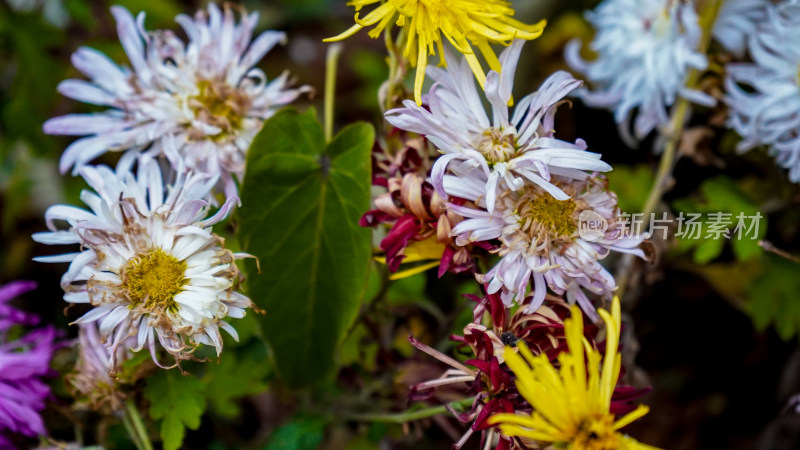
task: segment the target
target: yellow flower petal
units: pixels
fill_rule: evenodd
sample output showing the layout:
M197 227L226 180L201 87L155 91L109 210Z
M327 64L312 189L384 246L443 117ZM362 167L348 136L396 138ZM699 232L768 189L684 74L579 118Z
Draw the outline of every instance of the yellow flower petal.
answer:
M599 313L606 326L606 350L604 356L585 339L582 313L578 307L572 307L571 317L564 321L568 350L558 355L559 368L554 367L545 354L533 355L524 342L519 342L517 350L506 346L503 355L508 366L514 373L516 387L533 409L532 415L501 413L491 417L488 423L498 425L502 433L511 437L521 437L535 440L544 446L550 445L574 449L601 448L618 448L634 450L650 450L654 449L619 433L618 430L645 415L650 409L643 405L615 421L609 410L611 397L617 382L621 365L621 359L618 349L621 321L619 299L615 298L610 312L600 309Z
M499 70L500 66L496 56L489 44L493 43L507 45L514 39L532 40L540 36L546 24L544 20L530 26L513 19L514 10L507 0L386 0L361 19L358 13L362 7L378 3L379 0L352 0L348 4L355 7L357 12L354 19L357 24L338 36L323 40L327 42L345 39L364 27L378 24L369 34L371 38L377 38L396 16L396 26L405 28L406 34L403 54L417 70L414 85L414 95L417 103L421 105L421 93L425 75L425 67L428 55L435 55L437 50L442 53L443 36L465 55L476 78L483 87L485 80L485 72L471 48L470 42L479 48L491 70Z

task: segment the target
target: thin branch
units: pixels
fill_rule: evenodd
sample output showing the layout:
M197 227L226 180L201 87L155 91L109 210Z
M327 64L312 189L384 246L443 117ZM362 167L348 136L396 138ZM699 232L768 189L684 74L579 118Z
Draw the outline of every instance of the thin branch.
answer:
M440 414L448 413L447 407L449 406L456 410L460 410L465 407L472 405L475 401L475 397L471 397L466 399L439 406L422 409L410 410L403 413L387 414L368 414L347 413L340 415L347 420L369 422L377 422L401 424L434 416Z
M330 141L333 135L334 111L334 105L337 70L337 66L338 60L343 48L341 44L336 43L329 47L326 58L326 71L324 101L324 131L326 141Z
M800 257L789 253L776 247L770 242L765 240L762 240L757 244L764 249L764 251L775 254L788 260L796 263L800 264Z

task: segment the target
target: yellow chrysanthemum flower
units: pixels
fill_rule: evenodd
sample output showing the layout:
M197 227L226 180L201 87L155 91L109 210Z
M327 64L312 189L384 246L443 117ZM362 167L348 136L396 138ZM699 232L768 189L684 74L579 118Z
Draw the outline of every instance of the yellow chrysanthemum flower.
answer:
M416 69L414 93L417 104L421 104L421 95L428 55L435 55L438 47L439 54L443 55L442 35L459 51L465 55L478 81L483 86L486 76L470 44L477 46L492 70L499 72L501 68L497 57L488 43L501 43L506 46L514 39L532 40L540 36L546 23L545 19L533 25L528 25L513 19L514 11L509 2L504 0L352 0L347 4L356 7L355 25L340 35L324 40L328 42L342 40L351 36L364 27L376 25L368 34L375 39L396 18L396 25L405 29L404 55ZM379 2L383 3L361 19L358 13L362 7Z
M620 373L621 356L617 351L621 328L619 299L615 297L610 313L600 308L599 313L606 325L606 345L605 358L584 339L582 315L578 307L573 306L571 318L565 321L565 332L569 351L558 355L560 369L556 369L545 354L534 356L521 341L518 350L506 347L504 354L506 362L516 375L516 385L521 395L530 403L534 410L531 415L500 413L489 419L491 424L499 424L500 429L505 435L572 450L655 450L655 447L642 444L617 431L646 414L650 409L644 405L616 420L610 409L611 399Z

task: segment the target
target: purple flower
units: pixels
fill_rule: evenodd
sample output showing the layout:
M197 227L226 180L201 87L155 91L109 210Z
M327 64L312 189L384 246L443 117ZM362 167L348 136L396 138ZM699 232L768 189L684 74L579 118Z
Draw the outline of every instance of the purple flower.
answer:
M0 447L6 448L10 444L5 437L17 433L32 437L42 435L46 433L40 414L50 393L49 388L41 379L50 373L49 365L53 352L57 347L55 343L56 330L50 325L29 332L14 340L9 340L8 333L10 328L17 325L30 326L38 324L39 316L18 310L8 304L16 296L35 289L36 285L33 281L16 281L0 287Z

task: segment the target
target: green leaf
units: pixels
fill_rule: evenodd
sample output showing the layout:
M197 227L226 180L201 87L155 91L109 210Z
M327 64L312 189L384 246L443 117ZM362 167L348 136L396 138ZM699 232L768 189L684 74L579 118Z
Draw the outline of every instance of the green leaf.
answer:
M335 368L334 353L354 320L366 288L371 254L370 230L358 226L359 217L370 207L370 152L375 138L371 125L360 123L347 127L326 145L321 127L312 109L302 114L288 108L266 122L249 151L246 175L241 192L242 199L240 240L244 250L258 258L261 269L260 274L253 262L246 264L250 297L267 313L259 317L263 334L272 352L276 372L289 387L298 388L321 383L331 376Z
M693 256L694 262L698 264L706 264L718 257L721 253L723 249L725 241L722 239L708 239L706 240L699 240L699 244L695 249Z
M152 419L157 420L161 419L161 433L164 449L169 450L178 449L182 444L186 428L194 430L198 428L201 422L201 417L206 409L206 402L204 392L205 384L198 379L191 376L184 376L177 370L163 370L148 378L144 390L144 395L150 402L149 414Z
M273 433L265 450L312 450L317 449L322 442L326 421L320 417L309 417L301 416L296 418L291 422L276 429Z
M358 363L367 370L371 372L375 370L376 356L379 349L377 342L370 338L368 330L362 323L358 323L354 328L340 346L339 359L341 365L346 366Z
M761 255L762 251L757 242L765 235L767 228L767 219L762 215L756 226L751 231L750 227L759 211L753 200L733 181L723 176L719 176L703 182L699 189L701 195L691 198L682 198L674 201L673 205L676 210L685 213L699 213L703 216L697 221L702 223L700 238L678 238L678 251L687 251L694 249L693 260L699 264L706 264L716 259L724 251L725 241L730 240L732 249L738 261L744 261ZM715 239L707 234L711 220L710 213L728 213L727 228L731 238L720 237ZM742 215L742 228L737 228L740 224L740 215Z
M270 365L263 362L267 357L266 349L262 341L254 339L246 345L235 347L226 345L225 352L218 363L210 362L206 364L206 371L203 377L203 381L207 386L206 393L214 413L223 417L233 418L240 414L240 409L237 400L243 397L260 393L267 389L266 379L270 371Z
M613 171L607 174L610 189L617 194L619 207L621 211L628 213L636 213L642 210L646 202L651 187L655 178L652 170L645 164L635 166L615 165Z
M785 340L790 339L800 331L800 276L800 264L785 259L771 254L765 254L762 263L762 272L752 283L749 290L750 298L747 308L757 329L763 329L772 323L780 336Z

